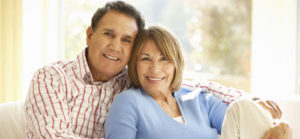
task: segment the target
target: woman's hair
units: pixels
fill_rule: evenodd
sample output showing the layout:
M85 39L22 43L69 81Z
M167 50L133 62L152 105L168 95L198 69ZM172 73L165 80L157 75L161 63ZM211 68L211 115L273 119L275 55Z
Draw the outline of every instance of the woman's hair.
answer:
M137 62L140 57L143 48L148 41L153 41L164 56L168 59L169 59L172 64L174 64L175 68L174 76L172 81L170 85L170 88L172 92L176 91L180 88L182 81L184 62L183 56L181 50L181 46L176 36L166 29L162 27L158 26L151 26L147 29L144 29L137 37L134 44L131 55L131 58L128 65L128 69L129 77L131 81L131 85L134 87L140 87L140 84L137 73Z

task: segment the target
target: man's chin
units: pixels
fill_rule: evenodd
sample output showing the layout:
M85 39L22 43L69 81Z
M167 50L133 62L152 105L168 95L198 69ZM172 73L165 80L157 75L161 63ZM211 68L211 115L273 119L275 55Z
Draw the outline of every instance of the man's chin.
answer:
M105 75L111 79L119 74L122 70L118 70L112 69L108 70L110 69L105 69L105 72L104 70L103 75Z

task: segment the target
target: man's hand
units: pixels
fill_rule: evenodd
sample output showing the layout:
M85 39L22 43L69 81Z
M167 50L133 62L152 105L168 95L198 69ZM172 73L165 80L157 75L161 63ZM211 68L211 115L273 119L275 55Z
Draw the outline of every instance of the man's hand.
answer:
M260 99L256 101L260 106L269 112L270 112L271 115L273 119L280 119L282 115L282 112L279 106L274 101L270 100L264 100Z
M263 138L261 139L292 139L292 131L290 127L287 123L283 122L279 122L281 123L275 125L265 133Z

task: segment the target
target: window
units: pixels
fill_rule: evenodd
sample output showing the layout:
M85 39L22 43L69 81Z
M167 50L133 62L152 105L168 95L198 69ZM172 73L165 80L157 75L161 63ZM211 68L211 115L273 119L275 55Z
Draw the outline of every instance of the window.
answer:
M204 0L200 1L186 0L127 0L127 2L132 4L141 12L145 19L147 26L158 23L162 24L167 27L176 34L182 44L185 57L185 69L187 78L192 77L216 81L227 86L231 86L249 92L261 94L265 94L265 96L286 96L286 94L294 95L296 92L300 93L300 29L299 0L284 0L272 1L250 0L229 0L225 1L213 0ZM86 46L85 35L86 29L90 24L91 17L98 7L102 6L110 0L93 1L95 0L45 0L33 3L29 0L23 0L24 17L23 22L23 90L25 97L34 71L41 66L60 59L72 59ZM31 50L36 51L33 56Z
M242 89L248 92L250 91L251 45L251 0L230 0L226 1L212 0L195 1L191 0L151 0L145 1L135 0L131 0L126 2L128 2L135 6L141 13L144 17L146 22L146 26L153 24L161 24L167 27L176 34L182 44L185 57L185 72L188 79L191 75L187 73L192 73L192 77L196 74L197 78L213 80L221 83L227 86L232 86L236 88ZM90 19L97 8L104 5L107 1L94 1L72 0L64 1L64 6L65 50L65 55L68 60L74 57L86 46L85 36L85 30L90 24Z
M297 11L297 61L296 59L297 67L297 78L298 76L297 81L297 90L296 90L298 95L300 95L300 1L298 0L297 9L298 13Z
M277 97L279 99L287 99L290 97L295 96L297 85L297 53L296 55L297 49L297 0L287 0L269 1L253 0L252 11L253 9L252 20L252 33L251 76L251 92L267 97Z

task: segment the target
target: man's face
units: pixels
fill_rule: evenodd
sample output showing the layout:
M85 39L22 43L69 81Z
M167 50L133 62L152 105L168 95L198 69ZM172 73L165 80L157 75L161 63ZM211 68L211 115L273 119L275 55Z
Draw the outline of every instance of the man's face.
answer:
M90 26L87 30L87 44L89 48L88 51L88 63L92 73L94 81L107 81L117 75L121 70L125 68L130 58L131 50L134 43L135 38L138 32L138 28L135 19L119 12L115 11L108 11L102 18L99 22L95 31Z

